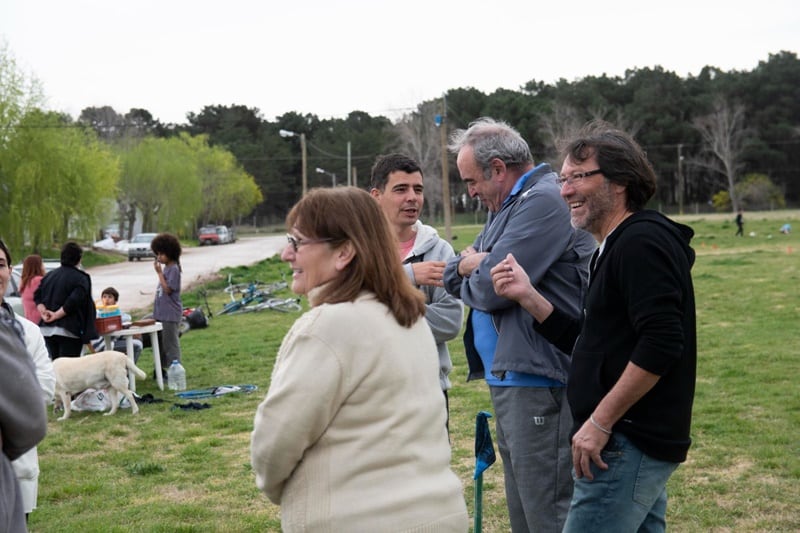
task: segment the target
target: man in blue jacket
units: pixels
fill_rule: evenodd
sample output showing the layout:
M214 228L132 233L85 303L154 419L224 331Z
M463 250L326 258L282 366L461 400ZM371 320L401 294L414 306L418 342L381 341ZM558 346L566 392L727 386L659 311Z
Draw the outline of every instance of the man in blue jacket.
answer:
M690 443L690 426L696 374L696 324L693 285L690 272L695 256L689 243L694 231L644 207L655 191L656 175L642 150L629 135L602 123L590 124L568 147L561 175L561 195L569 206L573 225L591 232L601 244L591 263L590 283L580 321L533 287L523 268L511 254L491 271L497 292L521 303L535 318L534 328L572 356L568 388L569 401L575 420L572 432L572 456L576 481L564 532L609 532L664 531L667 500L666 483L680 462L685 461Z
M506 497L512 531L561 532L572 492L569 435L572 420L565 393L570 357L534 331L532 316L516 302L495 294L489 270L511 253L518 257L536 284L571 315L577 317L587 282L588 260L597 246L591 235L570 226L568 206L561 200L555 174L547 164L535 165L528 145L518 132L504 122L482 117L467 129L453 132L449 149L457 155L457 167L471 197L478 197L489 210L489 219L475 241L447 264L444 279L446 291L459 297L470 308L464 340L469 366L469 379L484 378L489 386L495 417L498 448L503 462Z

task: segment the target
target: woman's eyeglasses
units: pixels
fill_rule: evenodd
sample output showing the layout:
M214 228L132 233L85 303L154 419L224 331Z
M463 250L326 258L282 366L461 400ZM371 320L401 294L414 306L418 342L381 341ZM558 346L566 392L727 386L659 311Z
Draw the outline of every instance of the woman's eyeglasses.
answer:
M293 251L296 253L301 245L312 244L332 241L333 239L329 238L311 239L300 239L290 234L286 235L288 243L292 246Z

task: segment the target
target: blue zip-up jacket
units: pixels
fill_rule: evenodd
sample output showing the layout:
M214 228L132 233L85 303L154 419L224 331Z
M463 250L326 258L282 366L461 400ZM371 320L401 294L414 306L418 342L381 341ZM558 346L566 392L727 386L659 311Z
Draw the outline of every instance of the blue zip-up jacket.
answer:
M459 256L449 261L444 274L445 289L451 294L459 296L472 312L477 309L491 314L498 337L491 373L502 379L507 371L536 375L566 383L570 364L569 356L552 345L534 330L532 316L515 302L495 294L490 273L490 269L512 252L540 292L555 305L571 316L578 317L588 282L588 262L597 245L593 237L586 232L572 228L568 207L561 197L555 174L547 164L540 164L520 191L508 199L497 213L491 213L489 219L473 245L476 251L489 253L471 275L462 278L458 273ZM475 347L471 316L467 320L464 342L469 366L468 380L485 378L485 370Z

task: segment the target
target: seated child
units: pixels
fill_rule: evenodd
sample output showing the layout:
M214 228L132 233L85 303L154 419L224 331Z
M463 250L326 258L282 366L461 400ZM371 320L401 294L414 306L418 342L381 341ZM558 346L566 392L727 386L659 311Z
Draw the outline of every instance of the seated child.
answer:
M119 293L114 287L107 287L101 294L101 301L103 306L109 306L116 305L119 298ZM139 357L143 348L143 343L139 336L133 336L134 361L138 362ZM123 353L127 353L126 339L122 338L116 338L112 349ZM106 349L104 339L102 336L91 342L91 347L94 352L102 351ZM122 316L123 323L131 321L131 316L123 311Z

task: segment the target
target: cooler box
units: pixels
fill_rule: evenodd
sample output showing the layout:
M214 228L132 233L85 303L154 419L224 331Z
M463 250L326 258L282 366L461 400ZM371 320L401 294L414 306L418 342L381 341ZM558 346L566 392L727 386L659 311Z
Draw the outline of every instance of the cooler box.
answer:
M95 325L97 332L101 335L116 331L123 329L121 315L116 315L118 316L102 317L96 318Z

